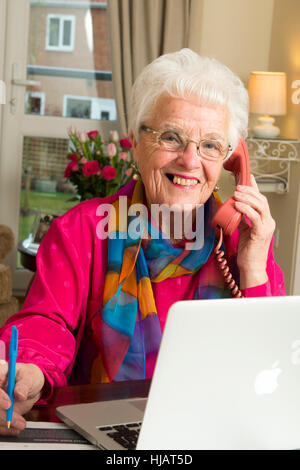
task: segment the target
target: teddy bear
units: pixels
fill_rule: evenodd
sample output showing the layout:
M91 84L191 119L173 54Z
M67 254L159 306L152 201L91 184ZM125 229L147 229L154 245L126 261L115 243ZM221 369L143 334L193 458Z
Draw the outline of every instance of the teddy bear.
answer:
M0 225L0 327L4 324L9 317L18 311L19 307L18 300L12 296L12 281L11 272L10 267L2 263L2 262L12 250L14 245L14 235L12 231L8 226L4 225Z

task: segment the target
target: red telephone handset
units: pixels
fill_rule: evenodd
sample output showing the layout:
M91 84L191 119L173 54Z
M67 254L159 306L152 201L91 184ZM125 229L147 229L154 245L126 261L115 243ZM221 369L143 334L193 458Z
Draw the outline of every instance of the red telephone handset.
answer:
M238 145L229 159L225 161L224 166L225 169L234 173L237 182L237 176L240 175L240 179L239 184L244 185L250 185L250 167L249 156L247 146L245 141L241 139ZM236 210L234 206L234 200L232 196L225 202L217 212L212 220L212 224L214 227L218 226L222 227L225 235L231 235L239 225L242 216L241 213Z
M222 205L213 218L212 223L213 227L220 226L220 231L219 240L214 250L215 252L217 261L225 279L225 283L232 292L232 296L236 298L244 297L243 296L231 274L225 258L225 254L221 247L223 240L223 231L225 235L231 235L236 229L241 221L242 214L235 209L234 204L234 199L231 197ZM224 166L225 169L234 173L236 182L237 183L238 176L240 176L239 184L244 185L250 185L250 166L248 150L245 141L241 139L237 147L229 159L225 161Z

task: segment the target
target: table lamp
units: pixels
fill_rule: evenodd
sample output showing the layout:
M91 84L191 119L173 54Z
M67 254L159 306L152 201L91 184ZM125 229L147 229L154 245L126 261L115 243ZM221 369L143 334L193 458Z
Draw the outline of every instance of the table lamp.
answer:
M271 115L277 116L286 114L286 97L287 93L286 88L286 74L283 72L274 72L254 71L251 72L248 87L249 95L250 113L261 114L263 115L258 118L259 124L253 127L252 130L255 137L264 138L276 138L280 133L280 128L274 125L275 120Z
M4 82L0 80L0 104L5 104L5 97L6 95L5 90L6 92L5 87L6 89L5 84Z

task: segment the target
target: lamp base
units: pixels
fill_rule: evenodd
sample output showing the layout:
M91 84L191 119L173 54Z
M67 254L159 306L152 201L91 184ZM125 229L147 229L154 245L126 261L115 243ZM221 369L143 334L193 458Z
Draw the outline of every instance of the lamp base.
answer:
M258 118L259 124L259 125L253 127L252 130L255 137L262 138L275 138L279 136L280 132L280 131L279 127L273 125L274 121L276 120L272 117L267 115L265 115Z

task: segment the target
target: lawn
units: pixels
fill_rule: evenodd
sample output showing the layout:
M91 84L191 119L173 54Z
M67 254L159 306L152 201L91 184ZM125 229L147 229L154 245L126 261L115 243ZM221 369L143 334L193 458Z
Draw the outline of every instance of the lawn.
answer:
M29 202L30 212L28 216L20 215L19 222L19 233L18 240L20 241L28 237L31 231L36 215L41 212L60 215L66 212L79 202L77 201L70 201L70 199L74 198L74 194L58 192L56 193L48 193L31 190L29 196ZM21 209L24 207L25 191L21 190Z

